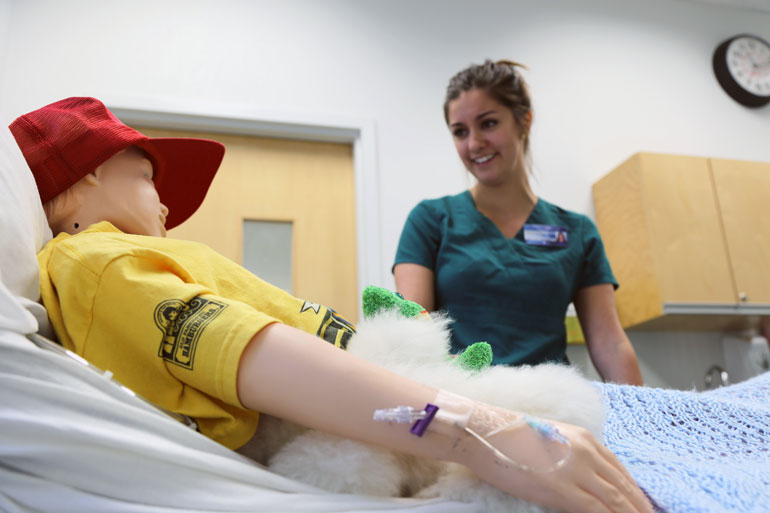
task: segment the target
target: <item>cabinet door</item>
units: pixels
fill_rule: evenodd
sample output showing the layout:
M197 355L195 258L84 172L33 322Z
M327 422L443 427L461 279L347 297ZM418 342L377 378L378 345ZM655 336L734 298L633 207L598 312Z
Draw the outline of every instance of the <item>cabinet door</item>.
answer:
M712 172L726 238L728 252L735 281L737 295L736 302L759 304L770 304L770 164L751 162L716 159L711 159Z
M620 286L615 295L617 310L623 327L629 327L661 316L663 303L650 236L642 186L641 154L635 154L595 183L592 188L597 226L603 240L605 249L614 274Z
M729 260L726 251L708 160L703 158L653 154L640 154L641 162L644 200L654 258L664 303L691 304L727 304L736 302Z

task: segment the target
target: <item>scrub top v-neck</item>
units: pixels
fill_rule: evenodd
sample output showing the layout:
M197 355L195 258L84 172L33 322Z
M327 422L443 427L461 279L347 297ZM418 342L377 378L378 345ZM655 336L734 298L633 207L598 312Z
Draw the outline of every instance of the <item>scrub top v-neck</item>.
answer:
M492 345L495 364L531 364L566 360L566 332L564 322L566 310L578 290L597 284L610 283L617 286L596 227L587 216L568 211L539 198L523 228L513 238L506 238L492 221L477 210L470 192L465 191L457 195L422 201L411 211L401 235L395 263L415 263L433 270L435 275L435 310L445 311L454 321L452 328L452 351L458 352L474 342L485 341ZM556 229L566 235L566 243L538 244L531 235L534 229L545 231ZM525 241L525 226L529 230Z

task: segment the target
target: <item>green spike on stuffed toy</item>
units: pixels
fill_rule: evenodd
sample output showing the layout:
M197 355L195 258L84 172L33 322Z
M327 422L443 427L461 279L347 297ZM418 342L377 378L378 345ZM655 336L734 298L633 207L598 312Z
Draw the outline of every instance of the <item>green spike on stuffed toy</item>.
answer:
M488 343L483 341L474 343L469 346L463 351L457 355L455 362L463 368L472 372L477 372L490 366L492 361L493 355L491 347Z
M383 310L396 309L405 317L424 317L430 320L430 315L422 306L415 302L407 300L401 295L384 288L373 286L367 286L362 293L362 308L365 319ZM477 372L491 365L492 359L492 353L491 346L486 342L476 342L468 347L453 360L456 364L471 372Z
M402 295L380 287L372 286L367 286L362 293L362 308L364 317L370 317L384 309L398 309L401 314L405 317L430 316L422 306L415 302L404 299Z

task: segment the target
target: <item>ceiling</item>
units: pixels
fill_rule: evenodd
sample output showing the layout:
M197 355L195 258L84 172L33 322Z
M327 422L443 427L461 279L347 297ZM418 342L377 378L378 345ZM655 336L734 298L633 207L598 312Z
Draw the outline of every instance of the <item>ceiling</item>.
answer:
M743 9L757 10L770 13L770 0L688 0L695 2Z

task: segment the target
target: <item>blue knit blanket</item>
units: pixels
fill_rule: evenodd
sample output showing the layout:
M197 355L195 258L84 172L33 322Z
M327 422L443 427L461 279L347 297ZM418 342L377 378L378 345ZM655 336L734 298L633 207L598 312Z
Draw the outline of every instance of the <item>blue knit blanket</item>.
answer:
M605 443L620 459L660 511L671 513L709 512L770 513L770 372L741 383L707 392L691 392L605 384L601 386L607 408L607 422L605 430Z

